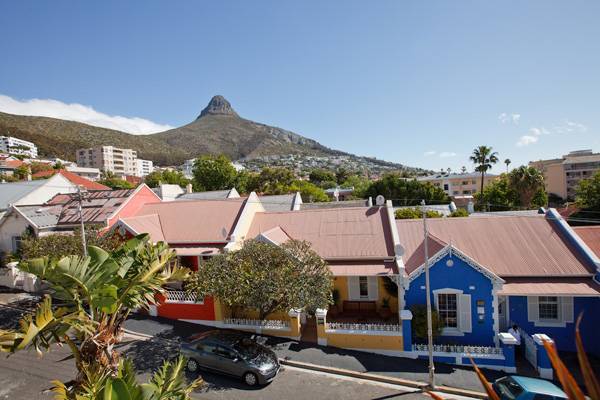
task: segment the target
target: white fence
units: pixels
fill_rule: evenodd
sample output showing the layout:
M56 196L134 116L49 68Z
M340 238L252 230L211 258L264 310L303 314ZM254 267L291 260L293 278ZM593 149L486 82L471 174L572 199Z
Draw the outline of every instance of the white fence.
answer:
M503 355L503 352L501 348L488 346L476 346L456 345L434 344L433 347L433 353L447 353L467 355ZM412 350L416 352L427 352L429 347L425 344L412 344Z
M520 328L521 337L525 347L525 357L531 364L535 368L537 368L537 349L536 344L533 338Z
M250 328L271 329L278 330L285 329L290 329L290 325L288 321L278 320L261 320L253 319L231 318L225 318L222 324L230 326L233 328L250 327Z
M167 290L165 294L166 298L166 303L179 303L198 304L202 304L204 303L203 299L198 299L196 294L191 294L184 291L176 290Z
M327 329L330 330L356 331L377 332L401 332L402 330L401 325L395 324L383 324L371 323L373 324L357 323L331 322L327 322Z

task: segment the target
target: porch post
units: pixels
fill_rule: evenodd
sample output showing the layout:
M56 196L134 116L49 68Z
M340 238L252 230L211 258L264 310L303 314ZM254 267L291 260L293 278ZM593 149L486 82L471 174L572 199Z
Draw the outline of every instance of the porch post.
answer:
M411 310L402 310L400 313L401 323L402 329L403 351L406 352L412 352L412 320L413 316Z
M325 309L317 309L315 312L316 321L317 329L317 341L319 345L327 346L326 324L327 324L326 320L327 310Z
M504 371L510 373L516 373L515 349L515 345L517 345L517 341L515 337L508 333L504 332L505 333L498 333L497 338L499 339L500 343L505 359L505 367Z
M288 313L288 314L290 318L290 336L295 340L300 340L301 335L301 331L300 318L301 310L297 309L290 309Z
M549 342L550 344L554 344L551 338L544 334L535 334L531 336L535 342L536 346L537 354L536 361L537 359L537 365L536 367L540 376L545 379L553 379L553 371L551 362L545 349L543 343L545 341Z

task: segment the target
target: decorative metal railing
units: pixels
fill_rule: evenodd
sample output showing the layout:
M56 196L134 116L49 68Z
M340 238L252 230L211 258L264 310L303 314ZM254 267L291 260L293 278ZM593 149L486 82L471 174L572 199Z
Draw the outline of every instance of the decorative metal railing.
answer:
M278 320L260 320L254 319L232 318L226 318L222 321L225 325L244 326L249 326L266 329L289 329L290 325L288 321Z
M356 323L334 322L327 322L327 329L338 330L368 331L377 332L401 332L402 328L401 325L395 324L389 324L367 323Z
M433 345L433 352L449 353L453 353L475 355L502 355L503 353L501 348L494 347L488 346L477 346L455 345L437 344ZM425 344L412 344L412 351L423 352L427 352L429 347Z
M196 294L191 294L184 291L176 290L166 290L166 303L203 303L203 299L198 299Z

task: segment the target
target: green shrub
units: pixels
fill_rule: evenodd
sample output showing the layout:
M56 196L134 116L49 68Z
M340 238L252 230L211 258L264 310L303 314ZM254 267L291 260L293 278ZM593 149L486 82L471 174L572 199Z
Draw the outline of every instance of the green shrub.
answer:
M468 211L464 209L457 209L450 214L450 217L468 217L469 215Z
M411 311L413 315L412 324L412 333L415 338L423 339L427 340L427 310L426 305L418 304L410 307L410 311ZM432 309L432 329L433 337L439 336L441 329L441 323L438 314L436 310Z

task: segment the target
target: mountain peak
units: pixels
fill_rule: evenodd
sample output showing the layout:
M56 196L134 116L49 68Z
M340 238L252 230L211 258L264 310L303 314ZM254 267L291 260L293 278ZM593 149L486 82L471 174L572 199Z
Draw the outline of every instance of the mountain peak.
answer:
M217 95L212 97L212 98L208 104L201 112L198 119L203 117L207 115L223 115L238 116L238 114L234 111L229 102L221 95Z

